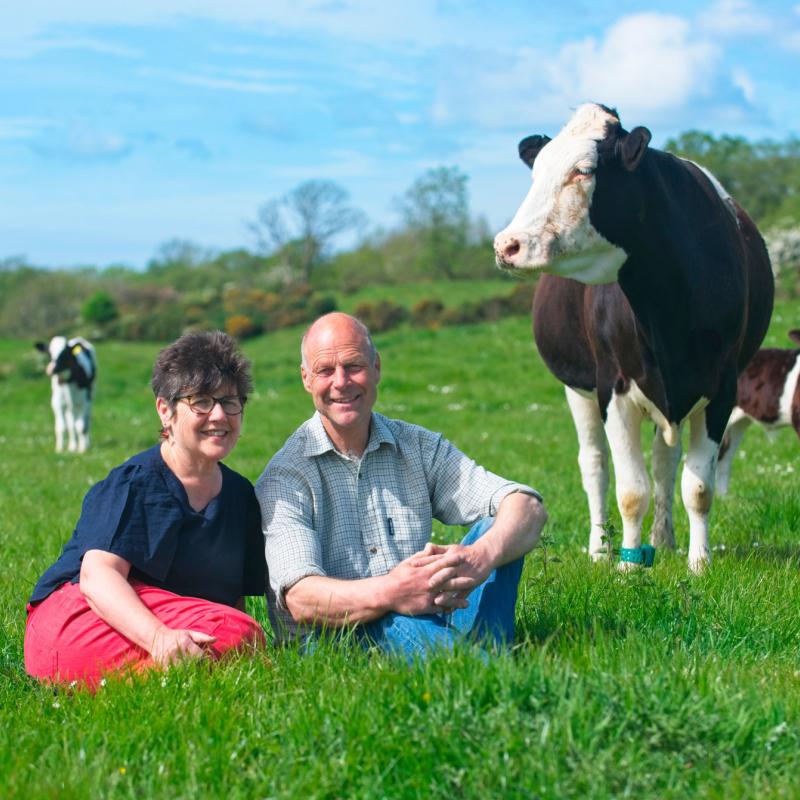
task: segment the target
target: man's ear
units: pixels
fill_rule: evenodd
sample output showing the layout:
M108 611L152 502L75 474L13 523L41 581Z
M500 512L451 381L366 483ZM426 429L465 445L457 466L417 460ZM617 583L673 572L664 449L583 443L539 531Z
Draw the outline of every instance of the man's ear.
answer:
M376 384L380 382L381 374L381 365L380 356L376 351L374 366L376 373Z
M311 393L311 375L301 363L301 375L302 381L304 388L307 392Z

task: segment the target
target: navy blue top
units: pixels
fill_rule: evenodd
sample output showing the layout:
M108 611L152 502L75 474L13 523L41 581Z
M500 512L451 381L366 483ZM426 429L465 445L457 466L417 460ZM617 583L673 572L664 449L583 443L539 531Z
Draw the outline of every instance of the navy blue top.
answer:
M263 594L266 570L259 507L251 482L222 463L222 490L202 512L191 509L184 487L162 458L158 444L112 470L106 478L93 486L86 495L76 528L57 561L41 576L29 601L40 602L63 583L78 583L82 557L91 548L111 552L131 563L130 577L180 595L197 597L233 606L241 596Z

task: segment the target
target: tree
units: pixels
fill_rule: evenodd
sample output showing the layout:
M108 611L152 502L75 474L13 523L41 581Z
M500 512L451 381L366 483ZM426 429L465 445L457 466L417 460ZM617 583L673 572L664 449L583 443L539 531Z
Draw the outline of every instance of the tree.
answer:
M334 240L345 231L361 228L365 221L365 214L348 204L349 194L334 182L323 180L309 180L299 185L283 196L269 201L259 208L257 221L250 226L257 238L259 245L265 252L278 254L286 264L306 282L310 282L313 273L328 257Z
M783 143L768 141L752 143L741 137L726 135L716 138L711 134L694 129L666 142L665 149L708 168L757 223L773 223L782 213L781 208L792 209L795 198L800 194L800 171L797 166L800 155L800 140L791 139Z
M424 266L449 278L455 277L455 269L467 246L470 226L467 186L467 176L456 167L441 167L429 170L416 180L399 200L398 204L406 226L413 233L420 247L419 254Z

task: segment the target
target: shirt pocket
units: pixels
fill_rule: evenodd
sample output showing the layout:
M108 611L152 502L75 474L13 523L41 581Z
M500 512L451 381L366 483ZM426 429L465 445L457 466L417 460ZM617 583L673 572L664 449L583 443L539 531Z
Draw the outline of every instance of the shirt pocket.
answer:
M418 509L399 506L390 506L385 509L385 517L382 521L382 533L379 538L386 550L388 557L396 563L408 557L421 550L430 539L431 533L431 516L429 508Z

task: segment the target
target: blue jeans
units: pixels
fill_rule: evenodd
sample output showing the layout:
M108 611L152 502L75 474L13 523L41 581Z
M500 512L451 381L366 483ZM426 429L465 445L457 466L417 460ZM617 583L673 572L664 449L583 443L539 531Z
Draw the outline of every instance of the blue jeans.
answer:
M436 614L409 616L392 612L362 627L361 632L365 645L375 645L387 652L404 655L410 660L424 656L433 649L452 649L456 641L502 646L514 641L514 614L519 582L523 565L522 557L491 572L487 579L469 593L467 607L448 614ZM485 518L473 526L461 543L465 545L472 544L489 529L494 522L494 518Z

